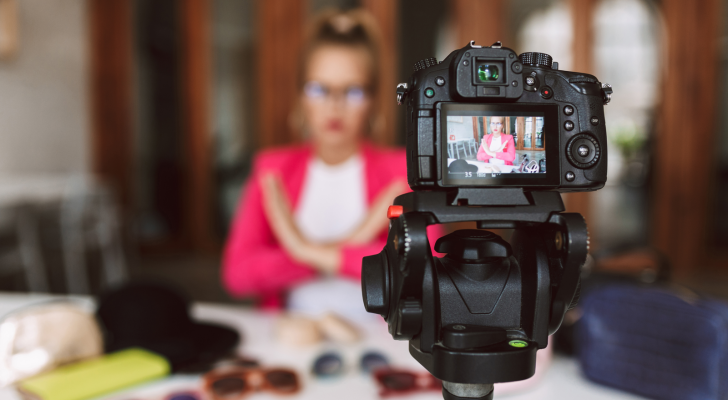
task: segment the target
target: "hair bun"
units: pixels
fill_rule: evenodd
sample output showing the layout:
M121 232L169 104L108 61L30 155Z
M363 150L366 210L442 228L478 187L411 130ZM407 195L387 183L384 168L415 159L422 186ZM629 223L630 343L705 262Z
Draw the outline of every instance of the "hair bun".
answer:
M332 45L364 49L371 58L371 83L377 82L379 71L379 53L381 36L374 17L364 9L356 9L345 11L334 9L328 9L318 14L309 25L305 39L301 48L301 75L299 75L299 82L302 88L304 82L303 75L309 58L315 49L327 45ZM376 86L371 89L376 90Z
M330 25L336 33L341 34L346 34L350 32L357 24L349 15L345 14L339 14L334 16L333 16L329 22Z

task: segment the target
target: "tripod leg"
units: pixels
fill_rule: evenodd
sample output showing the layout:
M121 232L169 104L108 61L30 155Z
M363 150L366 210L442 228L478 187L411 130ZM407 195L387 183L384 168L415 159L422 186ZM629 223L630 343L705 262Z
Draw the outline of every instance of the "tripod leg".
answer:
M493 384L466 384L443 381L443 396L444 400L464 400L468 399L487 400L493 400Z

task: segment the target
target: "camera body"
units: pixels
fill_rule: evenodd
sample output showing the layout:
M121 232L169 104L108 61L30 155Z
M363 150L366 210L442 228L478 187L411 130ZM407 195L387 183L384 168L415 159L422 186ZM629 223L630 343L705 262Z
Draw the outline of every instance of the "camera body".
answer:
M607 173L607 145L603 106L609 102L612 91L610 85L602 84L593 75L559 70L549 55L541 53L524 53L519 56L511 49L501 46L500 41L489 47L477 46L472 42L464 48L455 51L439 64L434 58L419 61L409 82L398 86L398 103L406 102L407 166L409 186L414 190L432 190L452 188L519 187L529 190L555 190L561 192L597 190L605 185Z

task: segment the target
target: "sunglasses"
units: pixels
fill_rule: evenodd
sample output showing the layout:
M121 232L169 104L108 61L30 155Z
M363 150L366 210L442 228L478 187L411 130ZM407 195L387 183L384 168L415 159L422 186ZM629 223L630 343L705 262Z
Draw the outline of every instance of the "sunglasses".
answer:
M380 388L380 397L408 394L409 393L423 391L442 391L442 382L433 376L429 372L419 373L415 373L410 371L393 369L380 369L374 372L374 377Z
M328 352L317 357L312 366L312 373L319 378L330 378L342 375L346 369L344 361L341 355L335 352ZM363 354L360 359L359 363L359 367L362 372L368 374L380 369L388 367L389 363L386 357L378 352L371 351Z
M166 397L165 396L165 400L202 400L202 396L198 393L193 391L189 392L179 392L171 394Z
M248 394L259 391L266 391L281 395L294 394L300 390L300 383L297 375L293 370L278 368L265 369L259 368L246 368L232 367L209 372L203 376L205 390L212 400L234 400L241 399Z

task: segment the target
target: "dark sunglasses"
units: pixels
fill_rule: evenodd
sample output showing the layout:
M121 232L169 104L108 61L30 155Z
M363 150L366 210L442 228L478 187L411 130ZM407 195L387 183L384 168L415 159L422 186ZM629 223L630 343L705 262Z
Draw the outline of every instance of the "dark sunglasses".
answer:
M193 391L188 391L184 392L178 392L171 394L166 397L165 396L165 400L202 400L202 396L198 393Z
M442 382L433 376L429 372L415 373L410 371L394 369L380 369L374 372L374 377L379 386L381 397L400 395L421 391L442 391Z
M269 369L232 367L212 371L204 375L204 387L207 394L214 400L238 400L251 393L259 391L266 391L281 395L294 394L300 390L300 384L297 374L292 370L280 368L273 368Z

